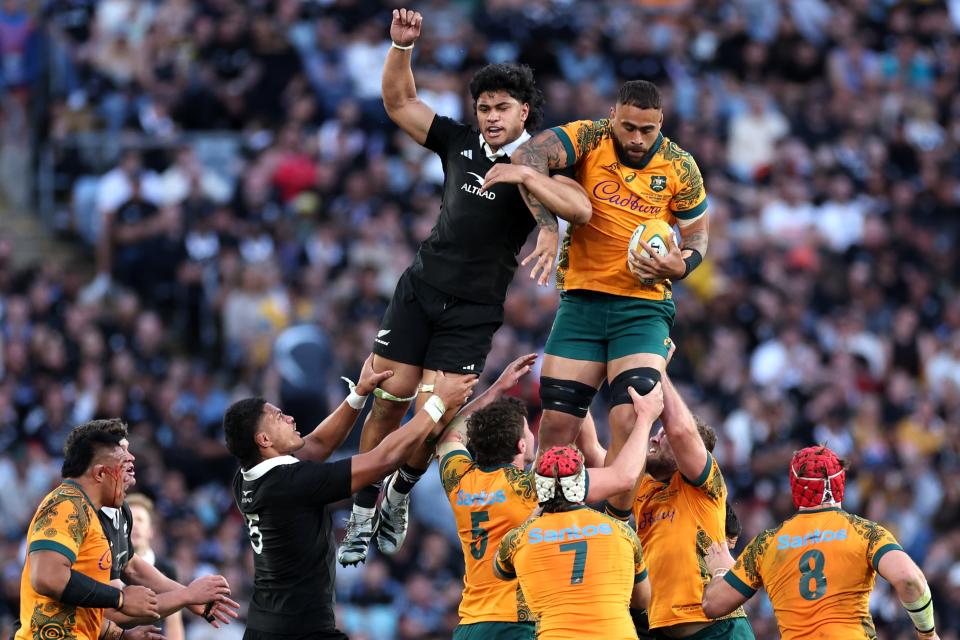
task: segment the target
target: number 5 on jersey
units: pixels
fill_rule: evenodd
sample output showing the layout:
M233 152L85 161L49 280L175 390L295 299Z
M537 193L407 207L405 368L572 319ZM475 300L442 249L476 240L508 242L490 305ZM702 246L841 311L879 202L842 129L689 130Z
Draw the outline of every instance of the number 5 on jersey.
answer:
M480 526L484 522L489 521L489 516L487 511L471 512L472 539L470 545L471 554L473 558L479 560L483 558L488 544L488 531Z
M263 547L262 534L258 527L259 515L251 513L252 514L243 514L246 521L251 544L253 549L256 554L261 554Z

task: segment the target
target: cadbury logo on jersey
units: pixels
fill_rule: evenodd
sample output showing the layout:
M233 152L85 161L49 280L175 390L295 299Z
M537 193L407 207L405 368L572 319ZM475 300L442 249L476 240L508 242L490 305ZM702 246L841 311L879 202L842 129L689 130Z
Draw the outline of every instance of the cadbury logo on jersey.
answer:
M663 208L662 206L648 205L642 203L636 194L629 192L623 193L617 181L610 180L606 180L597 184L593 189L593 196L598 200L608 202L616 206L629 209L638 213L649 214L659 214Z
M637 530L642 530L646 528L651 527L658 522L665 521L669 521L672 523L676 514L676 510L664 511L656 513L652 510L642 512L636 520L637 524Z
M457 494L457 506L483 506L506 502L505 492L501 490L489 493L482 491L478 493L471 493L460 490Z
M810 545L847 539L847 529L836 530L822 530L817 529L810 533L800 536L782 535L777 538L778 543L777 550L783 550L791 548L801 548Z

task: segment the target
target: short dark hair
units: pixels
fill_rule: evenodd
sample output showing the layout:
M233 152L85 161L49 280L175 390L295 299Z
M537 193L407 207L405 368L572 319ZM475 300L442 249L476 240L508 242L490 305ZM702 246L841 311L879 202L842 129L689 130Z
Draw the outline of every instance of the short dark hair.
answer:
M542 123L544 98L542 92L537 88L532 68L524 64L500 63L487 65L476 72L469 84L469 88L474 104L475 112L478 99L482 93L489 92L504 91L520 102L529 104L529 113L524 127L530 131L537 131Z
M68 435L64 445L64 458L61 469L62 478L77 478L86 473L98 452L106 448L113 448L120 445L121 440L127 437L128 433L127 425L119 418L91 420L74 428Z
M654 83L644 80L632 80L624 83L618 93L617 100L617 104L628 105L643 109L662 109L662 97L658 88Z
M477 463L482 466L492 466L510 463L517 454L517 443L524 435L524 421L527 417L527 408L521 400L514 398L502 398L475 412L467 420L467 436L476 456Z
M249 469L261 461L259 449L255 442L254 438L267 401L261 397L251 397L234 402L227 410L224 416L223 423L226 445L231 454L237 458L244 469Z
M717 435L714 429L704 421L704 419L699 416L694 414L693 417L697 427L698 432L708 452L712 453L717 443Z

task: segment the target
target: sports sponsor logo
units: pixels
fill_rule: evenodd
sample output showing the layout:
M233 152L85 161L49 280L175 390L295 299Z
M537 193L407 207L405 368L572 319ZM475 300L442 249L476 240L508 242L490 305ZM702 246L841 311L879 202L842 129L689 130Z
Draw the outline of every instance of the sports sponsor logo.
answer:
M478 493L472 493L461 490L457 492L457 506L486 506L506 502L506 496L504 490L488 493L482 490Z
M847 539L847 529L833 530L822 530L816 529L813 532L798 536L784 535L778 536L777 541L778 542L777 549L782 550L793 548L800 548L811 545L843 540Z
M241 492L242 494L241 503L249 503L254 502L252 498L248 497L251 492L252 494L252 490L242 490Z
M473 371L475 370L475 366L474 364L470 364L462 367L462 370L467 371Z
M491 191L484 191L481 189L485 179L477 173L468 171L466 173L473 177L476 181L478 185L469 184L465 183L461 186L461 190L471 194L491 200L496 199L496 194Z
M379 330L375 339L376 344L377 343L385 346L389 346L390 342L382 339L384 337L388 335L392 331L389 329L382 329Z
M653 526L659 522L666 521L673 522L676 514L676 510L664 511L657 513L651 510L640 513L637 519L637 530L639 531Z
M468 149L467 150L463 150L461 151L461 155L466 158L472 160L473 156L472 155L472 150Z
M108 569L112 567L112 554L110 549L108 548L101 556L98 561L98 567L102 570Z
M663 206L648 205L643 203L637 195L629 191L625 193L621 190L620 184L616 181L612 180L606 180L598 183L593 189L593 197L598 200L608 202L616 206L620 207L644 214L658 214L663 210Z
M568 540L576 540L593 537L600 535L612 535L613 530L610 524L606 523L600 523L595 525L587 525L583 527L574 526L557 530L551 529L533 528L528 533L528 543L533 544L537 544L543 542L552 542Z

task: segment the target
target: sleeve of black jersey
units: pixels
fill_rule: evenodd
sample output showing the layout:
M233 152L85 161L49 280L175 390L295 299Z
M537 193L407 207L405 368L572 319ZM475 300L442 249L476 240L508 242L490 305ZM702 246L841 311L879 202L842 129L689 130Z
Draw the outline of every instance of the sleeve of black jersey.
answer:
M351 485L352 459L348 457L332 463L319 463L304 461L292 466L292 474L289 489L291 495L304 504L308 504L317 506L336 502L351 496Z
M435 115L424 144L425 147L444 157L449 147L465 133L470 131L470 127L446 116Z

